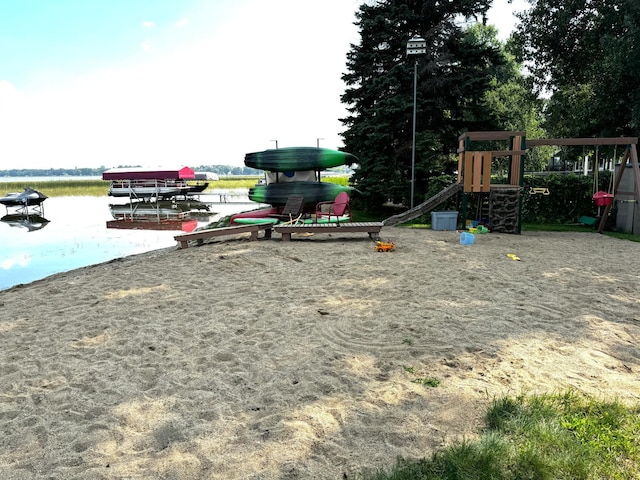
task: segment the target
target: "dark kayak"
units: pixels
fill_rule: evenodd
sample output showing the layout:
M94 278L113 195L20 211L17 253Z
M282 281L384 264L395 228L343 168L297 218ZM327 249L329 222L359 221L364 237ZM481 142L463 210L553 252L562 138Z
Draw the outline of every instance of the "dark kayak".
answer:
M287 148L273 149L258 152L245 154L245 165L249 167L268 171L279 172L287 172L311 170L322 170L343 165L357 163L358 159L353 155L348 153L330 149L310 147L291 147Z
M251 201L278 206L284 206L291 195L301 195L304 199L304 205L314 207L318 202L334 200L337 195L343 191L350 194L354 190L350 187L327 182L291 182L289 183L278 183L267 185L257 185L249 189L248 197Z

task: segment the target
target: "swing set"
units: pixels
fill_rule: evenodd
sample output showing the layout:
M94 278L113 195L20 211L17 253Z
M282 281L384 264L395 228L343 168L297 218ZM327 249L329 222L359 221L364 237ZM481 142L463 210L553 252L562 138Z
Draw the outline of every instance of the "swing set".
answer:
M526 132L466 132L459 137L458 183L462 184L466 202L466 194L489 192L494 188L514 187L524 188L524 156L529 148L540 146L591 146L596 148L596 158L598 158L599 146L613 146L617 151L617 146L624 146L625 150L615 179L611 176L609 192L595 192L593 198L598 207L605 207L598 226L598 234L603 232L624 172L628 163L632 166L635 188L635 201L640 203L640 167L638 159L638 137L583 138L526 139ZM493 160L497 157L508 157L509 163L507 185L491 185L491 169ZM473 148L472 142L495 142L498 141L508 141L508 150L480 151ZM532 188L531 194L550 195L549 188ZM597 176L598 164L594 164L594 176ZM518 217L517 233L520 233L520 221ZM594 186L598 187L595 179Z
M628 162L630 162L633 169L636 201L640 200L640 166L638 160L638 137L614 137L612 138L577 138L528 140L528 146L552 145L557 146L569 145L588 146L596 146L596 156L600 146L613 146L617 149L619 145L625 147L625 151L620 163L620 167L613 181L608 192L598 191L593 195L593 199L598 207L604 207L604 211L601 216L597 231L601 233L603 232L624 172ZM598 188L597 179L598 163L594 163L594 188Z

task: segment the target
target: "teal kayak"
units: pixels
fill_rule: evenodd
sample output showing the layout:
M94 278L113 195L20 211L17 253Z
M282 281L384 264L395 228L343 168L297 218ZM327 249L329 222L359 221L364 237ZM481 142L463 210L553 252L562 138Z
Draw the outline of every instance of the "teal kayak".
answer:
M273 149L258 152L245 154L245 166L253 168L275 172L287 172L315 170L322 170L338 166L356 163L358 162L357 157L351 154L332 149L309 147L291 147L287 148Z
M277 218L257 217L241 217L233 219L233 224L256 224L260 225L271 224L275 224L279 221Z
M350 194L354 190L350 187L327 182L291 182L289 183L278 183L266 185L257 185L249 189L248 197L251 201L268 204L275 206L284 206L291 195L301 195L304 199L305 207L315 208L315 206L318 202L334 200L337 195L342 192L346 192Z

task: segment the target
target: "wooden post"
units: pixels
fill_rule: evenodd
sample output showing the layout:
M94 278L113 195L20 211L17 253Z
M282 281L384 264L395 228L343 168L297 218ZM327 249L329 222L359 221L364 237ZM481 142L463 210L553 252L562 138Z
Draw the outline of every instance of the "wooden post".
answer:
M634 173L635 189L635 199L639 206L640 204L640 166L638 156L637 147L634 143L630 147L630 157L633 168Z
M483 163L484 152L473 152L473 166L472 177L473 177L472 184L472 192L480 192L482 187L481 182L482 167Z
M493 157L492 152L488 151L483 153L482 178L482 183L480 191L485 192L489 192L491 183L491 175L492 159Z
M464 151L464 170L463 174L464 190L465 193L472 191L473 179L473 163L474 152Z
M458 163L458 167L457 182L460 183L462 182L463 168L463 164L465 156L465 140L460 138L459 142L458 155L459 153Z
M522 171L521 165L522 155L518 154L513 154L511 157L511 166L509 180L509 184L515 186L520 186L520 182ZM520 150L519 146L522 141L522 136L515 136L512 140L512 151Z

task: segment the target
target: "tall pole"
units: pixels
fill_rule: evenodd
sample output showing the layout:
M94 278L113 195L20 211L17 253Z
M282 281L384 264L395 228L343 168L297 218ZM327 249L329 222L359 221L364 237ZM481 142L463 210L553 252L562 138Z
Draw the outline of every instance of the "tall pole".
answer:
M411 171L411 189L410 208L413 209L414 205L415 179L415 161L416 139L416 121L417 99L417 70L418 62L416 58L414 65L414 79L413 102L413 125L412 148Z
M407 42L407 56L414 56L415 60L414 67L414 79L413 102L413 128L412 147L411 170L410 207L412 210L414 206L415 188L415 165L416 143L416 122L417 100L417 79L418 55L422 55L426 54L426 42L424 38L417 36L415 36Z

